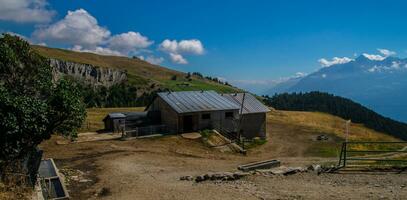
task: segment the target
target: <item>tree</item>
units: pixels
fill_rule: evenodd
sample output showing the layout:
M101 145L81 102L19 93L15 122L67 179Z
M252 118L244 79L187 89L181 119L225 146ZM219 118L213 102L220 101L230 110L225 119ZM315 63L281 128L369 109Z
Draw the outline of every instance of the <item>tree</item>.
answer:
M0 37L0 136L0 168L6 165L24 157L29 152L36 148L42 141L50 138L51 134L58 133L65 136L76 137L77 130L81 125L86 115L85 108L79 89L73 81L63 79L53 82L52 75L52 70L47 59L37 54L30 46L27 42L18 37L5 34Z

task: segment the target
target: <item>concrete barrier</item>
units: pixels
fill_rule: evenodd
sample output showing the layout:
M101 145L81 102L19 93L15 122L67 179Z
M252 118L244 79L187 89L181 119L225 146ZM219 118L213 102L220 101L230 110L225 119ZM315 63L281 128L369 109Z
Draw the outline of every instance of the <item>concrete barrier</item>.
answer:
M280 161L278 160L264 160L266 161L255 162L238 166L238 169L245 172L254 170L259 169L268 169L281 166L280 165Z

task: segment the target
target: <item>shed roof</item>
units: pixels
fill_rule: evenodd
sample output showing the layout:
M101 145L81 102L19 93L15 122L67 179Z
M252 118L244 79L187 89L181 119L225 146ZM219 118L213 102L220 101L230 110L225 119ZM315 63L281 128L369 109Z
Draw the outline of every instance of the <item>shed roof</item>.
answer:
M166 102L178 113L185 113L206 111L227 110L235 110L240 108L238 104L213 91L183 91L181 92L166 92L158 93L158 96Z
M107 116L107 117L112 118L125 118L126 116L122 113L109 113Z
M244 105L242 111L243 114L256 113L260 113L269 112L270 110L269 108L262 103L252 95L248 93L245 94ZM223 94L223 96L229 100L234 102L237 104L241 105L242 103L243 97L243 93L235 93L231 94Z

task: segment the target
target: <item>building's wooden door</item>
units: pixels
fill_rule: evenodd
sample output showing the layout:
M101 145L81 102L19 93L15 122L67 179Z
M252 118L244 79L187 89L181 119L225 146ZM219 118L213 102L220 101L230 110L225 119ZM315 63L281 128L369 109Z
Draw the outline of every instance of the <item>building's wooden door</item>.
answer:
M192 132L194 127L193 116L194 115L186 115L184 116L183 117L183 132Z

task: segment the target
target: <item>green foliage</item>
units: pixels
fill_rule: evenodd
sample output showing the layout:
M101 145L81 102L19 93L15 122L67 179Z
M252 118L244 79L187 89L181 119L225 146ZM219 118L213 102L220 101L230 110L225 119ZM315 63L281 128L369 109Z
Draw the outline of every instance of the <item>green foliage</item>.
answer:
M145 92L138 95L137 88L131 85L125 83L119 84L114 85L108 88L103 86L97 87L95 88L88 84L82 83L80 87L81 96L82 96L87 107L133 107L146 106L152 101L158 91L159 92L163 90L157 90L149 93Z
M81 127L82 123L86 116L85 105L82 100L81 95L80 88L76 87L75 83L70 80L61 79L54 88L53 92L48 100L48 105L50 106L49 115L50 123L52 128L54 128L51 132L56 132L64 135L76 137L77 135L77 129Z
M265 139L257 138L252 139L254 140L247 141L249 142L244 141L245 144L244 145L246 149L249 149L263 145L263 144L267 143L267 140Z
M307 93L278 94L272 97L265 96L265 103L268 105L280 110L303 111L315 111L327 113L338 116L345 119L350 119L356 123L362 123L367 127L377 131L386 133L404 140L407 140L407 124L399 122L383 116L363 106L348 99L321 92L311 92Z
M51 134L57 132L69 136L76 136L76 130L80 127L85 116L84 104L81 101L79 89L71 82L67 80L61 80L56 83L52 83L52 70L47 59L35 53L27 42L15 36L5 34L0 39L0 139L0 161L10 161L24 157L30 151L44 140L50 138Z
M199 132L201 134L202 138L207 139L208 138L213 134L215 133L211 130L206 129Z

